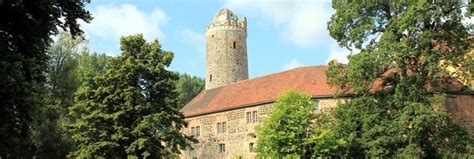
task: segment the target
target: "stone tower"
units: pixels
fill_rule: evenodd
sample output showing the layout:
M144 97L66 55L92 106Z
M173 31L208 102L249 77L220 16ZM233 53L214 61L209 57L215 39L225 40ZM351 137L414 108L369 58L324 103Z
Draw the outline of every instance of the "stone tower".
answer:
M247 33L247 24L245 16L239 21L238 17L233 12L228 9L221 9L206 29L206 76L205 89L211 89L242 80L248 79L248 72L247 49L246 41Z

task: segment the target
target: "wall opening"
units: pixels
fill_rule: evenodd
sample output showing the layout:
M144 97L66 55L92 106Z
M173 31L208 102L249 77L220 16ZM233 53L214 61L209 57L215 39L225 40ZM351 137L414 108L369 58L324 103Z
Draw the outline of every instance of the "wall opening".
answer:
M237 42L233 41L233 49L236 49L236 43Z
M254 143L249 143L249 152L254 152L255 151L254 147Z
M210 75L209 80L210 81L212 81L212 75Z

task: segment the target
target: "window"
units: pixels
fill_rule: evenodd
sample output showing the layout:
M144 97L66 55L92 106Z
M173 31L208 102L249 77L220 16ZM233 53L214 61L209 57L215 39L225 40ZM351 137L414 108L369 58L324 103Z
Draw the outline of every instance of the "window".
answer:
M254 112L248 112L246 113L246 117L247 123L256 123L257 121L257 111L252 111Z
M251 112L247 112L246 115L246 117L247 123L251 123Z
M233 49L236 49L236 43L237 42L233 41Z
M225 144L219 144L219 153L225 153Z
M252 112L252 122L255 123L257 122L257 111L253 111L255 112Z
M196 126L198 127L191 127L191 135L195 136L197 136L195 137L200 136L200 126Z
M221 122L223 123L217 123L217 133L225 133L226 131L226 122Z
M249 152L254 152L254 143L249 143Z
M321 111L320 108L320 101L319 100L315 100L314 104L315 102L315 105L314 112L319 113Z
M194 136L200 136L200 126L197 126L196 129L196 135Z
M221 126L222 126L221 131L223 133L227 132L226 131L226 122L223 122Z
M212 81L212 75L210 75L209 80L210 81Z

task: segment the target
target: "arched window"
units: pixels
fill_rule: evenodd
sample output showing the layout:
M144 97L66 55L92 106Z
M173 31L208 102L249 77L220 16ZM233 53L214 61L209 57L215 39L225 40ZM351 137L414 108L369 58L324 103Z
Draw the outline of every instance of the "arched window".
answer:
M236 43L237 42L233 41L233 49L236 49Z

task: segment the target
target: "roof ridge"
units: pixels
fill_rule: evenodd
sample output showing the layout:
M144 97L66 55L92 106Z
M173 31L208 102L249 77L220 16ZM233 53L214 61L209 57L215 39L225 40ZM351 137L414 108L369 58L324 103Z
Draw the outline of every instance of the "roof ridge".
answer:
M213 90L214 89L226 87L232 85L234 85L240 83L251 81L253 80L262 78L275 75L289 72L293 71L307 68L322 67L326 67L329 65L325 64L320 64L322 65L303 66L290 69L278 72L271 73L266 75L255 77L250 79L246 79L244 80L238 81L231 83L218 87L210 89L208 90ZM208 91L206 90L201 91L203 92L204 91Z

